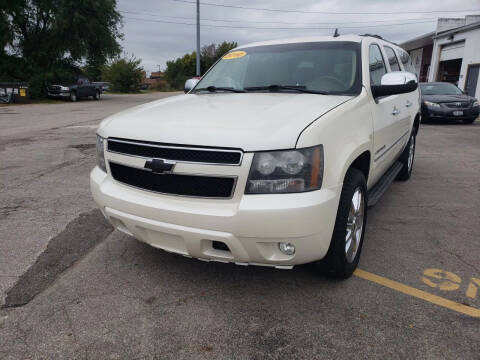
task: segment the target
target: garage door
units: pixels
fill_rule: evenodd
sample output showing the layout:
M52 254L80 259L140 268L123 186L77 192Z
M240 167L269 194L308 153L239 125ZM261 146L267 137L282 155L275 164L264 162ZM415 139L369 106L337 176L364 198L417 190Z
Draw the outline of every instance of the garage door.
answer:
M452 44L446 45L444 45L441 50L440 59L440 61L444 61L456 59L463 58L463 55L465 42L461 42Z

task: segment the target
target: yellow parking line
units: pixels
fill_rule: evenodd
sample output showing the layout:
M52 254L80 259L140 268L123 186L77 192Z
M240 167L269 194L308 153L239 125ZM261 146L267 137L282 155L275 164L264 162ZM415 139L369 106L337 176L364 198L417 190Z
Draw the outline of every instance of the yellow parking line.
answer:
M475 308L452 301L409 286L372 273L357 268L354 273L355 276L378 284L403 293L452 310L464 314L474 317L480 317L480 309Z

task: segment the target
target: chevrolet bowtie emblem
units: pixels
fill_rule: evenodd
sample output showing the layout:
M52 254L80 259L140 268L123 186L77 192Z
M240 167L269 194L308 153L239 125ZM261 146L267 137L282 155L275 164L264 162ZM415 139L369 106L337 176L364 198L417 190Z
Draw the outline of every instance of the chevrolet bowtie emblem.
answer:
M144 167L145 169L149 169L150 170L154 173L159 174L171 173L176 163L177 162L161 159L153 159L151 160L146 161Z

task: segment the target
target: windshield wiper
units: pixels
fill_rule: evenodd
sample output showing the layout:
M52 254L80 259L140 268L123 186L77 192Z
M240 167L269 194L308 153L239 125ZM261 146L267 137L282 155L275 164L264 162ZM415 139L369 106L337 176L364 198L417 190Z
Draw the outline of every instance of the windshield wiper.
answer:
M195 89L195 92L202 91L216 92L217 91L228 91L238 93L245 93L246 91L241 89L237 89L229 87L223 87L209 86L205 88L203 88Z
M316 94L329 95L327 94L329 93L320 91L307 89L306 86L300 85L279 85L274 84L266 86L245 87L245 89L243 90L250 91L260 91L265 90L274 92L275 91L284 90L299 91L297 92Z

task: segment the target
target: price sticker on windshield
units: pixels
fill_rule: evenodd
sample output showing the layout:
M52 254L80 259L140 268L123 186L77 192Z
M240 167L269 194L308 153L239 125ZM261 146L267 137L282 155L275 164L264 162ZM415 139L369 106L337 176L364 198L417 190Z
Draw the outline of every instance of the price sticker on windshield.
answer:
M223 59L227 59L225 60L231 59L235 59L243 57L247 54L245 51L236 51L229 53L224 56L223 55Z

